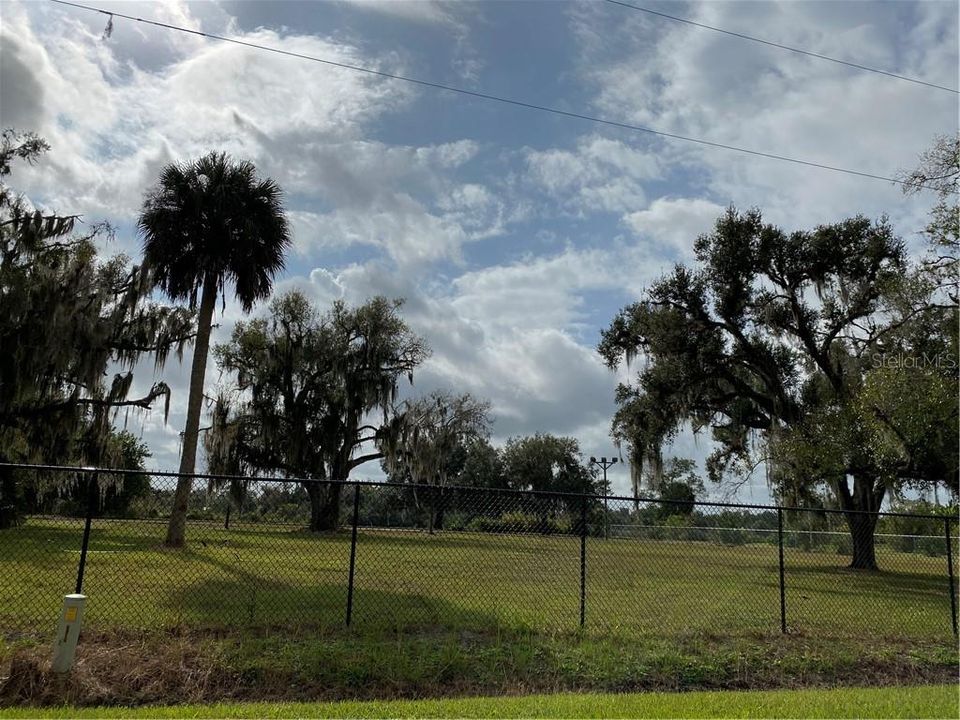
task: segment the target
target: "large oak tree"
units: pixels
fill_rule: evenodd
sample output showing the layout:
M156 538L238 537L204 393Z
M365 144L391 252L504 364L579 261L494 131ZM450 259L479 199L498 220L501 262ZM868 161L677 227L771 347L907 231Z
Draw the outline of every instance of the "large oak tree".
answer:
M220 405L206 443L212 471L232 473L279 473L333 483L309 482L304 485L311 502L310 530L335 530L339 525L342 482L347 481L353 469L366 462L384 457L378 446L387 430L401 379L411 375L429 353L423 341L410 330L400 315L401 302L378 297L354 309L339 301L322 313L300 293L292 292L273 300L268 317L237 323L230 342L215 348L218 364L233 382L231 408Z
M765 459L775 481L829 488L851 531L852 568L876 569L874 534L876 515L889 488L908 481L950 482L949 469L931 458L930 448L905 448L895 460L877 453L870 434L904 435L904 418L870 401L869 375L897 326L897 311L890 301L908 269L903 245L886 222L857 217L809 231L787 232L762 220L759 210L741 213L732 208L719 218L713 231L696 239L696 266L679 266L651 287L642 300L623 309L603 333L599 350L611 368L639 356L644 360L633 384L618 388L619 411L614 421L614 437L627 443L634 465L659 467L661 450L685 423L710 430L717 447L707 465L714 480ZM799 447L816 448L819 454L798 452Z

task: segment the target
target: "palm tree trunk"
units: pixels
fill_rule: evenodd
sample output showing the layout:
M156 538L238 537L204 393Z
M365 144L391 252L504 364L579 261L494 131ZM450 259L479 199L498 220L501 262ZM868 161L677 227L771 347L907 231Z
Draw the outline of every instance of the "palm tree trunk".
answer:
M192 363L187 415L183 438L182 452L177 485L165 543L168 547L182 547L185 542L185 525L189 498L191 491L196 458L206 368L213 313L218 293L216 279L208 276L204 281L199 310L197 332Z

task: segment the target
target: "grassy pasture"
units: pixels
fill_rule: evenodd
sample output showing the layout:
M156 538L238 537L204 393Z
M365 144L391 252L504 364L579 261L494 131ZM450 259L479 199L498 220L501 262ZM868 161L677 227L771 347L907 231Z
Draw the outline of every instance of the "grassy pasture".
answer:
M191 522L186 551L162 549L162 521L95 520L83 587L89 598L85 626L96 629L129 628L276 626L334 627L344 624L350 545L349 533L314 535L292 527L242 524L225 531L219 524ZM567 631L578 629L580 608L580 545L577 537L360 530L357 547L353 619L357 632L432 628L474 630L497 628ZM721 545L715 543L591 538L586 543L586 630L627 635L704 631L729 634L775 630L780 624L777 547L771 544ZM791 629L834 634L937 638L950 637L950 603L945 558L899 553L882 546L878 562L889 571L866 573L848 571L844 555L786 549L786 618ZM61 596L74 589L83 521L32 518L25 526L0 532L0 628L6 633L47 633L55 622Z

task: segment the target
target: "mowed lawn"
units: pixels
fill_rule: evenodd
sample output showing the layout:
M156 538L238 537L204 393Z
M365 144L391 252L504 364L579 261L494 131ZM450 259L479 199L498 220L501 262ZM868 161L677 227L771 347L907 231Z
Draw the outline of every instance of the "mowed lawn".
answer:
M646 693L638 694L572 694L498 698L474 698L404 701L313 703L274 703L162 706L135 708L34 708L0 709L0 717L13 718L315 718L548 718L552 717L575 718L863 718L949 718L958 716L958 687L938 686L735 692Z
M85 627L161 628L184 624L199 626L331 626L345 623L350 533L313 535L297 528L246 524L225 529L219 524L190 522L186 550L174 551L160 547L165 527L162 521L94 521L83 588L89 597ZM563 536L361 530L357 544L353 623L360 632L416 628L576 630L580 621L580 540ZM781 621L777 545L589 538L586 544L586 593L584 599L587 631L658 634L693 631L732 633L777 630ZM850 572L844 555L786 549L786 622L794 630L949 639L952 632L946 559L879 548L880 573ZM61 595L74 591L83 521L31 519L25 526L0 532L0 630L5 634L48 633L56 621Z

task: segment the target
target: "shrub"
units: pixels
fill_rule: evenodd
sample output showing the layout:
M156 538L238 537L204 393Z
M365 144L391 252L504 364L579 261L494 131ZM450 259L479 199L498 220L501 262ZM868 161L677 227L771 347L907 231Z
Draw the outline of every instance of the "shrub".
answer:
M482 532L505 533L535 533L548 534L569 533L572 528L568 518L559 518L547 515L536 515L520 512L506 512L499 516L483 516L472 519L466 526L469 530Z
M747 533L739 528L721 528L718 532L719 537L718 538L720 543L726 545L745 545L747 542Z

